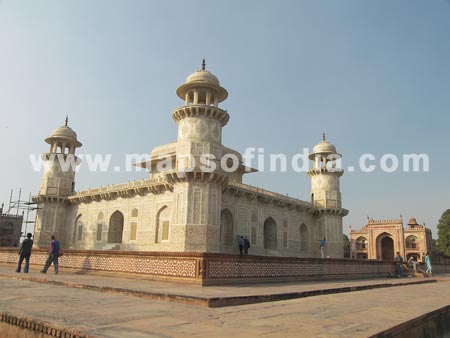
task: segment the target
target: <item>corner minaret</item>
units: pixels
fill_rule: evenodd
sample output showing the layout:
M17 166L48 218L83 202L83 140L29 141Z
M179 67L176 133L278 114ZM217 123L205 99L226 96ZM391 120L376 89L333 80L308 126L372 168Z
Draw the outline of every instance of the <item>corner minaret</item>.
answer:
M322 137L322 141L314 147L312 152L308 158L313 161L313 168L308 171L311 181L311 203L317 208L320 219L319 222L320 226L318 238L326 237L326 255L331 257L338 258L343 257L343 242L342 235L343 231L342 220L343 216L348 215L348 210L341 208L340 178L344 173L342 169L338 167L337 162L341 157L334 145L327 141L324 133Z
M220 239L220 212L222 189L228 182L229 176L220 167L223 148L222 143L222 127L226 125L229 119L228 113L219 107L219 103L225 100L229 94L220 84L218 78L206 69L205 59L203 60L201 69L188 76L186 82L177 89L176 93L184 102L184 106L174 110L173 119L178 125L178 135L175 170L166 174L167 180L173 184L174 194L174 206L177 211L173 218L174 233L186 234L180 237L184 242L181 249L185 251L193 251L212 252L219 251Z
M311 203L318 207L325 208L341 208L341 198L339 178L343 175L343 170L337 167L337 160L341 159L341 154L337 153L335 146L327 141L326 142L325 132L322 137L322 141L314 147L312 152L309 156L309 159L313 161L313 169L309 170L308 174L311 178Z
M75 155L76 149L82 145L77 139L77 135L68 125L68 117L66 117L65 124L52 132L51 136L44 140L51 146L49 152L42 155L45 165L39 194L32 198L38 205L34 235L36 246L47 246L50 240L50 235L55 234L60 241L65 245L67 232L65 222L68 205L67 200L68 196L75 190L75 169L80 161Z

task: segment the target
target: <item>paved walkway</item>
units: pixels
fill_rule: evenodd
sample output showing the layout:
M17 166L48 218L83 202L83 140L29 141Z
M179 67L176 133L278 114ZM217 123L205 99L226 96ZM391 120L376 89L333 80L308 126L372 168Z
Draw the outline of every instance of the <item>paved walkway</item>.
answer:
M61 273L55 276L51 268L47 274L38 273L40 267L33 267L28 274L17 274L10 265L0 265L0 276L56 285L86 289L104 292L117 293L146 298L213 307L219 307L300 298L325 294L339 293L395 286L407 284L435 282L434 278L421 279L417 278L398 278L343 281L328 281L312 282L308 281L283 283L259 283L235 285L201 287L197 285L168 282L154 281L142 275L122 274L102 272L90 272L82 273L78 270L73 269L63 269Z
M411 278L332 282L314 282L263 284L248 284L240 286L200 286L151 281L146 279L98 274L79 274L64 270L57 275L51 273L39 274L34 266L29 274L14 274L14 265L0 265L0 311L48 322L98 337L212 337L335 337L366 337L450 304L450 275L424 279ZM295 299L216 308L197 305L208 305L199 299L278 295L317 291L321 291L324 295ZM377 286L401 282L402 286L370 289L356 292L325 294L330 290ZM191 298L193 302L182 300L187 304L151 299L151 294L160 294ZM424 281L428 283L416 284Z

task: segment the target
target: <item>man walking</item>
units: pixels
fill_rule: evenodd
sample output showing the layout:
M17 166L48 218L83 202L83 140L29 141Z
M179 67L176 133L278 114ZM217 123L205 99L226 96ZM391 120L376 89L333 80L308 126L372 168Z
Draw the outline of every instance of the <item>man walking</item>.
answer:
M432 274L432 268L430 256L428 251L425 257L426 270L425 272L431 276Z
M19 253L19 258L18 265L16 271L16 272L20 273L21 271L21 266L24 259L25 259L24 273L28 273L29 267L29 263L33 244L33 240L31 239L32 235L31 233L27 233L27 238L23 240L23 241L20 246Z
M46 273L51 264L53 263L54 267L55 274L58 274L58 259L60 251L60 244L58 240L56 240L54 235L51 236L51 241L49 247L49 255L47 259L43 269L39 272L44 273Z

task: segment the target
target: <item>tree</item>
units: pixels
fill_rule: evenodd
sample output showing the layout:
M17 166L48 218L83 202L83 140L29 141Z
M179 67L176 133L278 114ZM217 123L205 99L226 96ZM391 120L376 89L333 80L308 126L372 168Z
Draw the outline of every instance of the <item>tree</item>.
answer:
M349 258L350 256L350 242L348 236L345 234L343 234L343 244L344 258Z
M450 209L447 209L442 215L437 226L438 230L438 250L444 254L446 256L450 256Z
M431 253L432 252L434 254L442 254L439 249L438 246L438 240L436 239L432 239Z

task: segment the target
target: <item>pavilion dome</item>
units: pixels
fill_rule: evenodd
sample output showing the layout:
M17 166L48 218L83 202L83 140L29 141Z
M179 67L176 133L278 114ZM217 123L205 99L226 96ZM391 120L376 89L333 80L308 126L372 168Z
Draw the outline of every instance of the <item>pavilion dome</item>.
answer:
M79 148L82 144L78 141L76 132L71 129L68 125L68 119L66 119L66 124L57 128L52 132L51 136L45 139L45 140L48 144L52 144L53 142L58 140L67 141L73 143Z
M203 60L202 69L196 71L190 74L187 78L184 84L179 87L176 92L179 97L184 100L187 92L198 90L205 90L205 87L213 93L216 97L219 103L223 101L228 97L228 92L222 87L221 87L219 79L212 73L206 70L206 65L205 60Z
M325 134L323 134L323 139L321 142L314 146L312 153L309 155L309 159L313 160L315 156L315 155L319 154L328 155L332 154L336 154L339 159L341 156L337 151L335 146L331 143L325 140Z
M77 140L77 135L70 127L66 126L62 126L60 127L59 127L52 132L51 137L60 138L67 138L75 140Z
M313 147L313 153L327 153L331 154L332 153L336 153L336 148L334 145L327 141L321 141L320 143Z
M218 79L215 75L208 71L203 69L195 72L189 75L186 80L186 83L194 83L192 82L207 83L212 84L220 87L220 83Z

